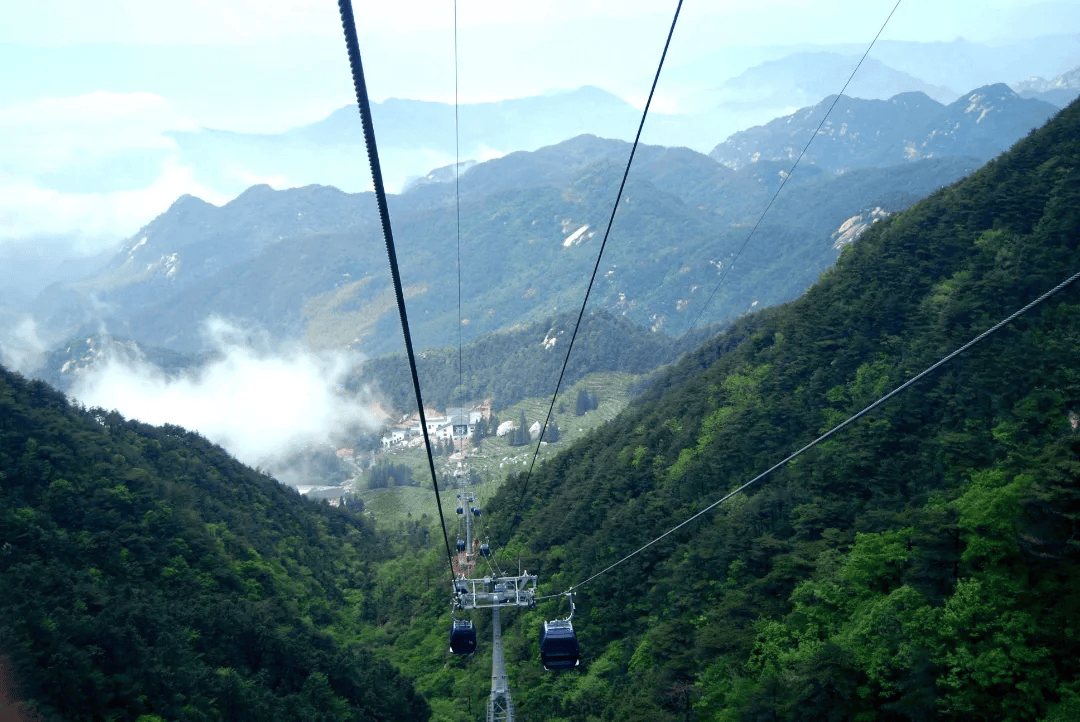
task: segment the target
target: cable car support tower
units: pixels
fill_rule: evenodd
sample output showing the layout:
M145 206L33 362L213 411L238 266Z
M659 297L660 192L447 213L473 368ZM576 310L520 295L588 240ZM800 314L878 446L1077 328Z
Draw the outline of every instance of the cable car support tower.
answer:
M494 575L473 578L467 573L461 573L453 582L454 611L492 609L492 663L491 688L486 717L487 722L511 722L515 719L513 705L506 672L501 633L501 608L506 607L518 607L531 608L535 605L537 578L526 571L516 576ZM458 495L459 503L458 511L464 517L467 546L460 543L457 566L462 572L472 569L476 563L470 516L480 517L480 507L469 508L475 497L466 490ZM491 551L486 543L480 546L480 556L490 557Z
M534 607L537 577L526 572L516 576L488 576L481 578L462 578L455 581L455 607L462 610L491 609L493 634L492 649L492 682L487 714L487 722L514 722L513 706L507 679L502 643L500 610L504 607Z

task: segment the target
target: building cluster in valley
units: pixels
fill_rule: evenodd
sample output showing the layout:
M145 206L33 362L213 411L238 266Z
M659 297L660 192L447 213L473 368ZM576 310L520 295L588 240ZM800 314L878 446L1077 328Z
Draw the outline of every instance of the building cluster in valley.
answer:
M424 413L428 436L433 440L442 441L467 439L475 432L476 426L482 419L490 420L491 412L490 400L472 407L450 407L443 413L426 408ZM383 449L398 447L412 448L423 444L423 433L419 412L402 417L398 423L390 427L381 440Z
M487 400L472 407L448 407L445 413L425 408L425 420L429 437L433 442L460 441L469 439L474 433L480 420L491 421L491 401ZM424 442L419 412L401 417L398 422L387 426L386 432L381 438L382 450L389 451L422 446ZM342 505L350 487L356 483L355 479L347 484L338 486L307 486L297 487L301 494L311 499L324 500L332 506ZM356 465L360 463L355 449L347 447L336 450L337 457ZM375 452L372 452L371 464L375 462Z
M337 507L344 504L343 500L347 492L346 486L301 486L296 489L304 496L313 500L325 500L329 505Z

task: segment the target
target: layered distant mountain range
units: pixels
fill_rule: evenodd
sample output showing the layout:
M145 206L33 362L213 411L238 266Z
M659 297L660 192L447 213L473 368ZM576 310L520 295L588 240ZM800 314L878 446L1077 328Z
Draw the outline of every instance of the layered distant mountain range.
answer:
M993 60L981 46L959 42L923 46L921 56L902 43L884 43L853 78L848 95L821 97L859 62L847 49L805 50L771 58L690 98L680 114L651 112L590 303L650 328L677 334L694 326L730 321L749 309L794 298L806 288L867 225L976 169L1050 118L1080 87L1080 70L1015 85L987 84L960 95L946 84ZM172 133L185 162L211 187L236 187L237 198L220 207L187 195L131 237L112 258L81 278L70 268L36 301L14 285L0 291L3 344L23 333L55 345L76 333L108 331L169 353L203 351L202 324L217 315L260 329L273 339L301 339L315 347L353 347L375 356L398 350L400 339L373 199L361 189L368 174L355 106L348 106L315 123L271 136L208 130ZM398 193L391 206L417 343L436 347L456 340L459 322L466 339L565 311L584 294L640 111L624 100L597 87L460 107L462 319L457 312L457 230L453 188L453 105L391 98L372 109L385 173ZM732 134L723 131L735 119L805 98L808 106ZM667 82L701 87L700 68L674 66ZM952 76L934 70L927 58L952 59ZM782 182L788 185L764 218L760 215ZM1046 41L1056 64L1070 51ZM807 153L789 181L784 181L804 147ZM264 177L287 191L249 182ZM1001 50L1006 59L1024 48Z
M922 93L942 105L956 101L963 89L984 86L1001 80L1018 83L1012 88L1022 96L1043 100L1061 108L1080 92L1068 73L1050 79L1013 77L1019 67L1032 74L1080 63L1076 37L1042 38L1036 63L1031 41L998 48L958 40L950 43L911 43L882 41L871 56L860 62L864 47L833 46L745 51L740 54L741 67L728 53L665 69L660 90L678 101L663 111L652 108L642 139L649 144L686 147L705 153L730 134L764 123L837 92L851 75L845 94L853 99L886 100L902 93ZM394 98L373 104L373 118L387 182L393 191L456 159L480 162L512 151L535 150L581 134L632 141L640 119L640 108L605 90L588 86L536 96L483 103L463 103L458 110L459 137L455 143L455 110L453 104ZM238 193L259 179L279 188L317 183L355 192L370 187L356 105L341 108L319 122L274 134L240 133L209 128L171 133L184 164L191 166L202 183L222 191ZM744 68L731 77L716 74L726 67ZM750 68L745 58L762 58Z
M1056 108L1040 100L1021 98L1005 85L977 88L946 106L917 91L878 101L842 97L767 216L761 215L835 98L732 136L707 156L688 149L645 146L639 149L589 304L653 329L679 334L695 325L727 322L754 308L795 298L834 262L841 247L871 223L970 172L1052 116ZM38 326L69 333L103 328L144 344L187 353L203 350L202 326L210 316L221 316L280 340L301 339L313 347L359 349L372 356L397 351L401 339L373 197L318 185L278 192L262 184L220 207L186 196L130 239L100 274L50 289L33 304ZM466 168L461 175L461 325L466 341L523 322L540 320L580 304L604 233L629 144L586 135L529 152L518 152ZM457 238L452 173L444 168L390 200L414 338L419 346L443 346L457 341ZM333 131L314 127L304 131L310 138Z

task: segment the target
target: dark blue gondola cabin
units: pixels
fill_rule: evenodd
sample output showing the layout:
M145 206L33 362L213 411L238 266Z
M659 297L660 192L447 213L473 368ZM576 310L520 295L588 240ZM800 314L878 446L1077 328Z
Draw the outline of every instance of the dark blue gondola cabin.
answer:
M451 626L450 645L450 649L453 654L470 654L474 652L476 647L477 642L476 631L471 621L454 619Z
M554 620L544 622L540 643L542 663L545 669L550 670L570 669L579 665L579 646L572 624L569 620Z

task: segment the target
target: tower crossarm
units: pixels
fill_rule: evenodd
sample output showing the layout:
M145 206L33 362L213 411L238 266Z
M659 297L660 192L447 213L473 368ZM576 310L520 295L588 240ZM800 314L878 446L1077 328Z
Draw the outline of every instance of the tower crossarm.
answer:
M455 602L459 609L476 609L506 607L514 606L532 608L535 604L537 576L526 573L518 576L512 576L473 578L460 578L453 581Z

